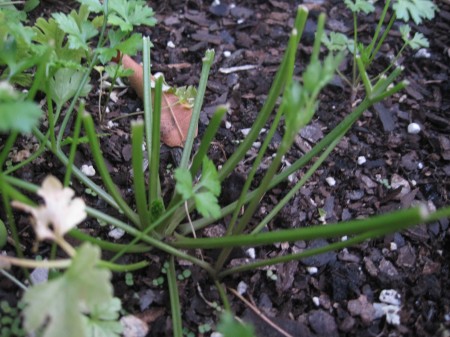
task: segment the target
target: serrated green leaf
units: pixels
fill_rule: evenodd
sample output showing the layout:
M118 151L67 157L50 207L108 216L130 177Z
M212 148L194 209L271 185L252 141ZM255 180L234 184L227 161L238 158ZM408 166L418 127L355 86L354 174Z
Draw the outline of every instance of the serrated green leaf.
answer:
M411 18L416 24L421 24L424 19L430 20L434 18L435 13L438 9L436 5L430 0L397 0L393 5L393 9L395 10L397 18L401 19L406 22L409 22Z
M116 76L119 77L126 77L130 76L134 74L134 71L131 69L126 69L120 64L107 64L109 65L105 66L105 70L110 78L112 78Z
M105 269L101 269L96 266L100 258L100 249L86 242L77 251L68 270L59 278L32 287L25 293L23 300L26 305L24 312L24 327L30 333L35 333L39 328L43 330L42 337L60 337L63 330L65 337L89 337L88 328L86 324L86 314L96 313L105 303L110 304L112 300L111 272Z
M6 82L0 82L0 132L7 133L7 132L16 131L22 133L30 133L33 127L37 125L39 119L43 113L39 106L36 103L27 101L21 101L20 95Z
M52 61L57 62L72 62L75 64L79 64L81 59L84 55L83 49L69 49L69 44L65 40L66 33L61 29L59 27L56 21L52 17L47 21L42 18L38 18L33 29L36 34L32 40L43 45L51 46L53 53Z
M57 71L54 76L50 78L49 83L50 94L52 99L57 105L61 106L72 98L73 98L82 80L83 76L82 72L74 69L62 68ZM92 87L90 84L86 83L82 90L80 95L81 97L86 96L90 92Z
M328 50L333 51L343 51L348 49L349 51L353 53L354 51L354 41L343 34L342 33L330 32L329 36L328 37L325 33L322 37L322 43L326 46Z
M218 203L216 196L212 193L208 191L209 192L199 192L195 193L194 198L197 211L204 217L208 217L219 218L221 214L221 209Z
M190 170L184 169L179 168L174 171L174 176L177 182L176 187L177 192L181 194L184 200L188 200L189 198L193 196L194 192L193 187L193 183L191 175L189 171Z
M78 0L78 2L87 6L91 12L98 13L103 12L103 6L100 2L99 0Z
M117 321L121 307L121 301L117 298L112 298L109 303L105 302L95 307L93 311L90 313L90 317L85 317L85 323L87 326L88 333L88 337L117 337L121 334L123 329L121 324Z
M357 13L363 12L366 14L372 13L375 9L371 0L344 0L344 1L346 5L352 12Z
M221 187L219 179L217 170L213 162L209 158L204 158L202 165L202 174L200 182L201 186L205 188L211 192L214 196L219 196L221 191Z
M217 329L221 334L222 332L223 337L233 337L237 336L242 337L255 337L255 334L253 326L247 324L243 324L238 322L234 319L232 314L226 311L221 317L221 319Z
M411 40L410 35L411 29L409 25L403 25L398 29L400 30L403 41L413 49L425 48L429 48L429 43L426 37L421 33L416 32L413 38Z
M131 31L134 26L144 25L149 26L154 26L156 23L156 19L154 18L154 14L153 9L147 6L145 1L138 0L134 1L120 0L111 0L109 4L111 13L108 18L108 23L115 25L120 27L122 31L127 32Z
M68 15L61 13L53 13L53 17L61 30L68 34L69 48L72 49L76 49L80 48L89 51L88 40L90 39L98 34L98 32L91 22L87 21L84 21L79 24L77 23L77 19L72 15Z
M126 32L110 30L108 33L108 38L110 42L110 46L107 48L99 48L100 56L99 54L100 61L104 64L108 62L117 55L117 50L124 54L131 56L136 55L137 51L142 49L142 37L140 33L135 33L125 39L129 35Z

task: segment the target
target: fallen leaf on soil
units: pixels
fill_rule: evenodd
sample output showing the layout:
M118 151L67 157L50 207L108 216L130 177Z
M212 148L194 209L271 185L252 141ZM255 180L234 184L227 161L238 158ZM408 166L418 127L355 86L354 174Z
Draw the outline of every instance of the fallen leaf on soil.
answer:
M161 133L161 141L167 145L167 146L174 147L178 146L183 147L186 139L192 115L192 105L180 101L180 97L174 93L165 91L163 90L161 117L161 125L160 129ZM143 66L139 64L127 55L123 55L122 64L125 69L132 69L135 73L129 77L130 85L142 100L144 96L143 79ZM152 75L152 81L154 81L154 77Z

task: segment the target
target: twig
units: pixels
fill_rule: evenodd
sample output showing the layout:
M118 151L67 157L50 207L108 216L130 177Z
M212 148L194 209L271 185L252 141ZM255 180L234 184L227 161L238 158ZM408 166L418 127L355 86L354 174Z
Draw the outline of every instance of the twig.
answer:
M227 288L237 297L245 304L257 315L268 324L273 328L286 337L293 337L293 336L280 327L274 323L266 316L255 306L249 301L239 294L236 290L232 288Z

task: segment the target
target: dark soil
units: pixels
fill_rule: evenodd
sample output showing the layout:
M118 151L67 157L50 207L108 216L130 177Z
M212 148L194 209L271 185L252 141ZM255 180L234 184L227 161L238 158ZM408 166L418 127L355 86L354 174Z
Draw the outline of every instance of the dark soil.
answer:
M450 329L450 305L448 219L426 226L418 226L409 230L343 250L270 268L277 276L276 281L269 278L265 269L228 277L224 282L227 287L236 288L241 281L249 285L245 296L254 302L255 306L275 323L293 336L448 336ZM270 225L270 229L298 227L321 223L319 208L327 212L323 220L329 223L381 214L423 202L431 208L438 208L448 204L450 176L450 106L449 85L450 5L445 1L440 3L440 11L434 20L414 29L424 34L430 40L429 57L421 57L408 50L399 61L406 68L402 76L412 84L403 92L377 105L365 113L310 181ZM139 29L153 41L152 70L163 72L168 83L175 86L198 85L202 58L207 48L213 48L216 52L200 120L199 134L204 130L217 104L229 103L230 109L209 155L219 166L236 150L236 140L243 139L242 129L249 128L263 103L283 54L299 1L236 1L234 9L227 0L213 9L208 1L190 0L149 1L157 14L158 24L154 29ZM134 273L134 286L127 286L123 275L115 275L114 282L116 295L121 298L125 309L147 322L150 328L149 336L171 336L170 309L166 286L154 286L152 281L159 276L166 257L154 253L146 257L154 261L151 268ZM115 102L110 102L106 120L100 131L109 135L102 138L105 154L115 181L132 203L129 125L131 118L117 119L118 125L108 130L107 121L142 109L142 103L129 89ZM310 126L301 132L284 164L292 163L333 128L351 111L350 88L338 80L324 90L318 111ZM179 264L179 271L189 268L193 276L179 283L183 313L183 325L197 335L199 325L217 323L217 313L207 302L220 301L213 284L206 274L194 266ZM295 70L299 77L310 54L317 15L321 12L327 13L327 29L352 34L352 17L340 1L307 1L310 14ZM383 289L395 289L401 296L400 325L389 324L384 317L374 318L371 312ZM233 309L237 316L254 324L260 337L282 335L260 319L241 301L229 293ZM235 199L250 167L251 161L241 164L223 188L221 200L224 204ZM270 257L328 243L327 241L299 242L255 249L257 258ZM173 184L169 168L176 165L180 151L162 146L161 169L163 189L169 197ZM20 171L22 178L38 183L50 172L57 175L65 169L56 162L48 162ZM381 50L372 74L385 67L402 45L398 33L392 33ZM294 183L287 182L273 190L261 201L260 214L267 214ZM360 31L362 41L368 42L376 24L375 17L360 17ZM253 64L255 69L224 74L220 69ZM95 112L98 98L95 87L90 97L89 111ZM421 125L421 133L409 134L406 129L412 121ZM76 158L79 165L90 161L87 149ZM106 235L108 231L88 223L94 235ZM347 59L340 71L350 75L351 63ZM271 147L273 153L282 134L281 128ZM242 252L238 252L233 263L248 257ZM332 176L337 183L331 187L325 180ZM106 204L98 203L91 206L106 210ZM360 156L367 158L365 164L357 164ZM302 176L300 171L292 177L294 181ZM132 261L137 257L127 257L123 262ZM92 204L98 199L86 197ZM175 48L167 46L170 40Z

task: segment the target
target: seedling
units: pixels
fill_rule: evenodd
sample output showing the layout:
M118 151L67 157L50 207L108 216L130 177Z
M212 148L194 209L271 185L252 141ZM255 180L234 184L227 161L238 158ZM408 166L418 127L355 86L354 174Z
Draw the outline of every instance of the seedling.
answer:
M134 285L134 278L132 273L127 272L126 274L125 272L125 281L126 285L131 287L132 286Z

